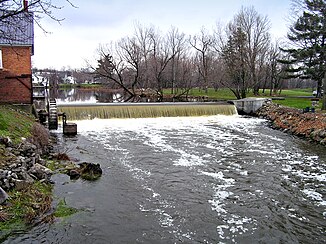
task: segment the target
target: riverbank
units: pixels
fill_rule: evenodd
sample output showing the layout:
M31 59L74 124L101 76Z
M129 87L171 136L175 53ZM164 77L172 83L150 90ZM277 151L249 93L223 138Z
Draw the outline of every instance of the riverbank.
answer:
M309 112L305 113L299 109L291 108L282 106L269 101L264 104L256 113L257 116L269 120L271 123L273 128L278 129L283 131L306 139L312 142L318 143L326 146L326 113L313 113Z
M47 128L35 121L35 117L28 112L28 109L24 111L15 106L4 105L0 105L0 242L17 233L23 232L40 223L47 222L51 222L58 218L66 217L79 211L66 205L65 199L54 199L53 195L54 183L51 179L52 175L58 173L70 174L71 179L96 180L101 176L102 172L100 165L84 162L77 165L76 162L71 161L65 153L61 153L56 146L57 140L55 136L51 136Z
M47 161L44 159L49 152L51 148L48 131L43 126L36 122L34 117L27 111L21 110L14 106L6 106L2 105L0 108L0 241L4 240L11 234L25 229L29 226L45 220L52 207L52 185L51 178L52 171L46 167Z

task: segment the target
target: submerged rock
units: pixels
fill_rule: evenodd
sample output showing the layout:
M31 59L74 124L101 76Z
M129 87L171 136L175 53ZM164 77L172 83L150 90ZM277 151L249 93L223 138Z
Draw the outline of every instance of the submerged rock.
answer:
M80 176L80 172L76 169L71 169L68 173L68 174L70 177L70 179L75 180L73 179L78 179Z
M100 164L97 164L84 162L79 164L79 168L71 169L68 173L71 179L78 179L80 176L82 179L89 180L97 180L102 174L102 170L100 166Z

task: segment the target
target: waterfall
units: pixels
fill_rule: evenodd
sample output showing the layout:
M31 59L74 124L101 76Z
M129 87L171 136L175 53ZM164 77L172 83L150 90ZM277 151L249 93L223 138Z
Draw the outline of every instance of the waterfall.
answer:
M79 103L81 104L58 104L58 108L60 112L64 112L67 116L67 120L81 120L99 118L103 119L116 118L141 118L170 117L193 116L204 116L221 114L226 115L233 115L238 113L234 105L217 103L119 103L103 104L105 103L87 104Z

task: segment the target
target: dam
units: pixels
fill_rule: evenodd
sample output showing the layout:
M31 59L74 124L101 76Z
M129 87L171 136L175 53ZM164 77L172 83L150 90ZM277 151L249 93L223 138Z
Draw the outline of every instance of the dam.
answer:
M233 115L238 113L235 106L231 104L215 102L195 103L197 102L179 102L177 103L59 103L57 104L59 112L66 113L68 120L81 120L99 118L99 119L118 118L145 118L168 117L202 116L217 115L219 114L224 115Z

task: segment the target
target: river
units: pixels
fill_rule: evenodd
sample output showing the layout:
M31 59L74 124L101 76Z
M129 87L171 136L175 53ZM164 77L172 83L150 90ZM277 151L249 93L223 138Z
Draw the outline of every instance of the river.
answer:
M204 117L148 118L136 119L98 119L77 121L79 134L75 137L65 137L57 133L59 145L70 157L81 161L100 163L103 170L102 178L94 182L80 180L72 181L65 175L54 175L56 200L64 198L67 204L80 210L77 214L50 224L42 224L25 233L10 238L5 243L180 243L325 243L326 221L326 156L325 147L312 144L287 134L269 128L265 120L234 115L230 116L217 115Z

